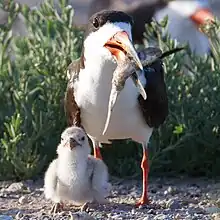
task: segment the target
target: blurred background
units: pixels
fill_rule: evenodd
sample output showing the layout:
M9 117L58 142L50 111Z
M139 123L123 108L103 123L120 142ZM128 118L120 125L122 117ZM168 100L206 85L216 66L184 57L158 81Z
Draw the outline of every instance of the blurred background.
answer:
M184 22L187 23L187 18L190 19L190 16L200 9L203 8L209 9L211 13L215 16L220 17L220 2L217 0L191 0L187 1L181 0L118 0L67 0L68 4L74 8L74 24L81 26L86 25L88 19L92 14L105 9L122 10L133 16L135 22L134 31L135 40L141 42L145 28L144 27L145 23L150 23L154 19L159 20L166 15L170 16L171 23L175 23L174 25L176 29L183 29ZM28 5L32 9L37 9L46 0L15 0L15 2ZM17 19L13 29L20 34L24 34L25 30L23 26L23 21L21 17ZM0 12L0 23L2 24L6 22L8 13L2 10ZM54 0L54 4L56 9L60 12L59 5L59 0ZM188 31L184 31L184 35L188 35ZM7 0L1 0L6 3L7 3ZM180 35L175 37L180 37L181 33Z
M56 147L59 142L60 134L67 124L63 108L63 102L66 86L66 70L71 61L80 56L84 30L88 19L93 13L105 9L115 9L124 11L134 17L133 39L137 48L150 45L155 45L166 51L183 45L186 50L164 59L165 77L169 101L169 116L165 122L160 128L155 130L150 143L150 154L151 172L155 175L165 174L169 175L184 174L196 176L213 176L220 175L220 131L219 127L220 119L220 52L219 33L220 27L218 19L215 23L208 22L220 17L220 0L177 0L173 1L159 0L65 0L52 2L32 0L1 0L0 19L0 149L0 179L26 179L41 174L56 154ZM141 147L136 143L129 141L124 142L116 141L112 147L104 146L101 150L105 160L112 174L120 176L141 176L140 163L142 152ZM29 7L18 7L14 2L25 5Z
M150 24L154 20L159 22L166 16L170 17L165 32L169 34L171 38L176 40L180 43L188 43L192 52L194 52L198 55L202 55L210 52L210 46L207 37L198 30L199 26L204 24L206 19L214 19L215 15L218 19L220 15L220 1L216 0L171 0L173 1L167 0L68 0L66 3L74 8L74 13L73 24L84 29L86 26L87 21L91 15L101 10L107 9L120 10L124 11L131 15L134 19L133 36L133 40L137 43L141 44L145 43L144 40L145 24ZM12 29L14 35L28 35L28 33L23 16L20 13L15 20ZM32 10L38 9L45 0L16 0L15 2L28 5ZM0 23L3 24L7 21L8 13L1 9L0 14ZM59 0L54 0L54 6L60 14ZM189 75L193 76L192 72L184 67L183 72ZM187 65L191 67L190 60L187 56L184 59ZM150 42L151 46L156 42ZM2 0L6 3L8 1Z

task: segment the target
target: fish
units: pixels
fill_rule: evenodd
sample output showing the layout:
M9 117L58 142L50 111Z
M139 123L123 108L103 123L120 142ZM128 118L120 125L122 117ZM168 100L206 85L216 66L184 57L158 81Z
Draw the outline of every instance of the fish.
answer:
M103 136L106 132L109 125L110 120L112 112L118 97L120 93L123 89L125 85L126 80L130 77L142 96L145 101L147 99L147 95L141 82L139 78L139 76L142 72L141 73L140 68L137 64L137 63L132 60L129 54L127 54L121 58L120 61L117 61L117 66L113 74L112 82L112 86L109 98L108 109L107 116L103 132ZM146 67L150 65L162 56L162 51L158 48L153 47L150 47L137 51L137 53L142 65Z

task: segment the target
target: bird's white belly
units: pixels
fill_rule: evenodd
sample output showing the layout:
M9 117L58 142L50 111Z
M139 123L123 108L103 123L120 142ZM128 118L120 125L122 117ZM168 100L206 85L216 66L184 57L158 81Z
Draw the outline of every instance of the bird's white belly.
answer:
M57 193L61 200L70 200L76 205L81 205L86 202L88 201L92 201L92 196L91 187L89 181L88 175L85 171L84 166L84 164L80 164L80 169L79 169L72 167L67 167L70 165L66 162L67 161L63 162L64 158L62 158L62 164L58 166L58 170L57 170L59 181L57 187Z
M82 78L78 83L77 87L75 90L75 94L76 101L81 110L81 116L82 124L90 137L95 140L103 143L107 143L109 141L107 140L131 138L134 140L139 142L148 141L151 135L152 130L145 122L141 112L139 108L137 97L138 97L138 92L131 79L127 80L124 88L121 92L116 103L112 113L110 121L106 134L103 136L102 134L107 116L108 105L109 97L111 89L111 84L112 74L106 73L105 77L97 82L96 83L96 79L87 77L80 73Z

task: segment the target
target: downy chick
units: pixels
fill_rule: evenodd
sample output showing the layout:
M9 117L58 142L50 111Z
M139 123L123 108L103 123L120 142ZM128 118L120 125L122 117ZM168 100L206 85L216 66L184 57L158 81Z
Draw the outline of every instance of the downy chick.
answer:
M61 137L61 141L57 149L58 158L53 160L49 166L45 174L44 185L44 189L45 197L52 200L55 203L51 211L56 212L61 210L63 205L63 201L71 201L74 205L79 206L83 206L89 202L93 202L104 203L108 201L105 199L109 194L111 185L108 182L108 172L107 167L101 159L97 159L90 155L91 151L88 140L87 136L83 129L74 126L68 128L62 133Z

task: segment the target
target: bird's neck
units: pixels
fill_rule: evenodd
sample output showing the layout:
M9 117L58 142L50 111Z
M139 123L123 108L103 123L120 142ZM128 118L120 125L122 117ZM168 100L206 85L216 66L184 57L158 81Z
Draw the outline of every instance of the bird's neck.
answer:
M114 70L115 72L116 66L116 62L112 59L106 59L105 57L101 56L98 56L94 57L90 57L89 59L85 59L85 68L80 71L79 78L80 84L79 82L79 87L83 87L82 86L82 83L84 86L86 90L86 88L89 90L93 91L97 91L97 96L98 94L98 90L100 95L105 95L100 91L103 91L109 96L111 88L111 83L113 75Z

